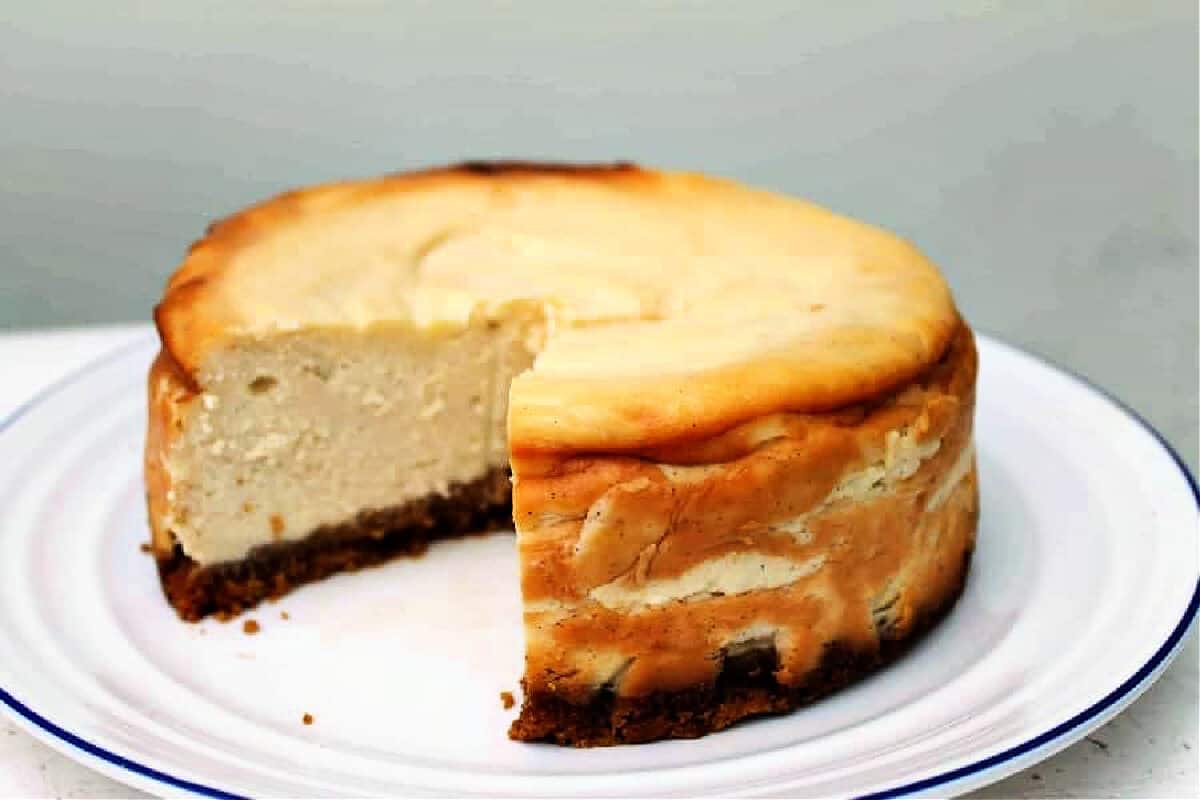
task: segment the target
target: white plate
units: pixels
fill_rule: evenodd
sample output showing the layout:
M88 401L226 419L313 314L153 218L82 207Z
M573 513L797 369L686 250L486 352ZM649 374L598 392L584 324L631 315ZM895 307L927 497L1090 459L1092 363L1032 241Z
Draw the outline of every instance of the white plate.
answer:
M144 420L143 378L156 345L149 337L92 364L49 390L0 425L0 702L14 720L43 741L108 775L155 793L209 795L455 794L586 795L722 794L853 795L961 792L998 779L1056 751L1108 720L1150 684L1171 660L1197 609L1197 494L1188 472L1151 429L1098 391L1029 355L983 337L977 429L983 512L978 547L966 591L952 615L900 663L850 689L799 713L750 722L698 740L580 751L508 742L499 692L516 689L521 667L519 604L511 534L438 544L424 557L312 585L249 614L263 629L252 637L234 623L179 623L160 595L153 563L138 547L146 539L140 465Z

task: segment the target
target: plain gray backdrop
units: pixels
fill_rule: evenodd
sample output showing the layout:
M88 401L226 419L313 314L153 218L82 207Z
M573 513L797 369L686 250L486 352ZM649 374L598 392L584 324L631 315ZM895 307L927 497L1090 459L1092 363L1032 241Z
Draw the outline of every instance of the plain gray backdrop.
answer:
M169 271L208 221L287 187L465 158L634 159L654 165L710 171L801 195L898 231L923 247L946 272L965 314L975 325L1075 369L1130 403L1163 431L1195 469L1197 460L1197 22L1195 2L1139 3L644 3L199 3L170 0L156 3L12 2L0 10L0 329L146 319Z

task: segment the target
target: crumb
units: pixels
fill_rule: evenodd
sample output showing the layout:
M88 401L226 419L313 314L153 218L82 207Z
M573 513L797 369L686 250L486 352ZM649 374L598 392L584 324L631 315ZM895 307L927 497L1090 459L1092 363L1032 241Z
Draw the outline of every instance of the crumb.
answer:
M302 721L304 725L312 725L314 720L312 714L305 712L302 717Z
M1092 736L1089 736L1085 739L1100 750L1106 752L1109 750L1109 745L1104 741Z
M261 629L259 623L253 619L249 619L243 622L242 630L245 634L250 635L259 633Z
M251 513L256 509L253 503L249 501L245 501L242 506L242 511L247 514Z
M282 620L286 620L290 619L290 616L287 611L281 611L280 613L280 617Z
M502 691L500 694L500 699L504 709L508 710L512 708L515 702L512 692L506 691Z
M278 537L285 531L285 523L283 517L277 513L269 516L269 523L272 534L276 537Z
M143 553L148 554L152 553L152 549L149 543L144 542L139 544L139 550Z
M1038 773L1032 773L1031 775L1031 779L1035 781L1040 781L1042 776Z

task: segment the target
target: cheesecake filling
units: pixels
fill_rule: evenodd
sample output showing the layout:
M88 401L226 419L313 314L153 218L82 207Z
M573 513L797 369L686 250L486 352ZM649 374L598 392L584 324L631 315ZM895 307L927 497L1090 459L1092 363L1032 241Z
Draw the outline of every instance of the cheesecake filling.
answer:
M166 525L187 556L203 566L239 560L259 546L297 541L320 527L342 524L365 511L394 508L471 483L508 464L505 431L508 387L514 375L532 365L529 331L536 322L517 318L501 322L474 320L463 328L415 333L406 326L377 326L365 332L334 329L272 336L268 341L251 339L223 350L206 365L200 383L205 389L189 406L184 432L164 458L171 482Z

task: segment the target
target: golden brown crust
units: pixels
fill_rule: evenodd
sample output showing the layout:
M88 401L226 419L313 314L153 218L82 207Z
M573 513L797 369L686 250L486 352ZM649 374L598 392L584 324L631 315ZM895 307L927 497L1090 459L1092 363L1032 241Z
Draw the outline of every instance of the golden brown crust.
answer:
M737 269L771 260L762 252L730 253L731 241L778 242L773 257L787 274L757 272L767 288L750 299L732 301L728 308L744 304L765 327L712 364L690 364L694 356L674 360L674 368L611 376L611 364L582 374L556 368L552 351L513 384L509 439L514 452L621 451L707 438L743 421L779 411L820 413L884 394L916 377L941 355L956 323L952 300L936 269L903 240L804 203L700 175L649 171L629 164L589 165L469 162L461 165L291 191L213 224L174 274L154 315L164 347L188 377L199 384L206 355L230 339L307 325L365 325L412 312L402 299L385 312L374 305L383 294L423 284L422 253L447 237L482 237L476 270L489 272L488 258L523 258L495 250L506 246L493 229L510 232L514 203L525 209L517 226L563 225L565 253L573 259L608 237L604 225L628 228L622 220L601 221L605 209L634 209L680 241L650 239L667 252L620 254L654 259L659 268L625 270L619 291L607 277L609 254L587 267L615 305L589 309L597 321L655 319L686 313L698 329L629 329L643 350L672 350L674 340L723 342L746 326L740 321L705 327L720 316L692 307L719 301L730 287L698 285L712 277L706 241L723 225L733 238L715 249L735 292L759 284L734 278ZM303 260L310 232L319 248L331 221L379 207L406 219L423 218L413 240L388 243L398 268L415 270L410 280L372 279L362 298L330 298L330 288L340 283L325 273L309 288L279 300L292 258ZM771 305L777 288L822 302L803 302L783 314ZM594 232L555 217L552 225L536 209L558 209L569 220L597 218ZM480 303L492 302L486 289L458 287L458 274L437 290L474 292ZM662 272L655 289L642 297L636 284L650 272ZM333 309L340 304L372 307L366 318ZM264 258L274 264L280 278L255 277ZM508 291L531 281L527 263L519 268ZM542 293L537 301L567 312L571 306ZM781 341L766 341L789 324L796 328ZM462 203L444 202L446 193L461 193ZM320 311L310 320L294 304ZM290 237L286 246L273 244L283 231ZM857 281L853 290L837 288L845 280ZM693 260L691 267L677 266L678 256ZM356 241L353 226L338 235ZM320 258L319 270L338 269Z
M751 362L688 374L658 376L638 382L543 378L535 372L519 376L514 383L509 424L510 445L514 454L637 451L691 446L706 441L743 422L779 412L821 414L872 401L917 378L942 356L959 322L953 316L929 331L931 346L902 352L901 348L871 362L875 369L851 369L816 358L806 362L791 358L763 356ZM887 347L876 331L864 331L856 345L862 349ZM619 409L619 413L595 415L595 410ZM569 438L559 433L558 427L571 430Z

